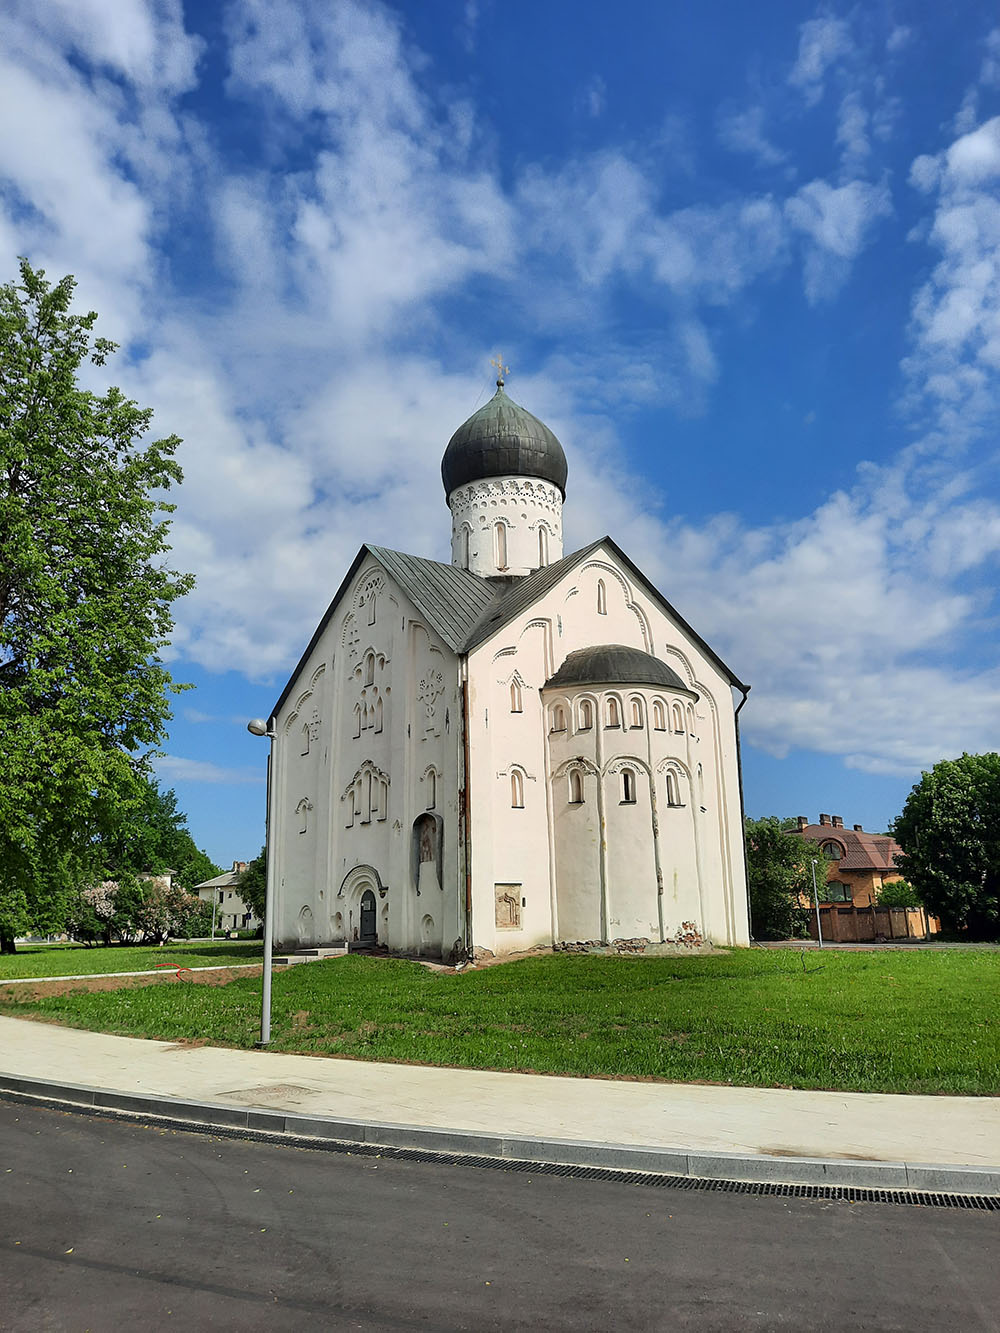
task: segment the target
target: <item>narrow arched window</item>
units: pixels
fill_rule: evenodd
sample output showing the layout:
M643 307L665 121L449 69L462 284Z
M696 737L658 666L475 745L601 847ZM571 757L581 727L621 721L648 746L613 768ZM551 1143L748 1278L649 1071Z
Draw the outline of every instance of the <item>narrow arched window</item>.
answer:
M374 683L375 661L375 656L373 652L369 652L366 657L365 662L365 687L370 686Z
M362 729L362 713L360 703L355 705L354 713L355 715L355 730L354 734L356 738L360 737Z
M376 701L375 710L375 733L381 733L383 729L383 702L381 698Z
M637 699L632 699L631 704L632 720L630 725L634 728L641 728L643 725L642 708L641 701Z
M387 819L388 807L388 782L384 779L380 779L377 784L378 788L378 802L377 819L384 822Z
M668 806L679 806L680 804L678 784L676 774L669 770L666 775L666 797Z
M694 710L691 704L688 704L686 710L687 716L688 730L693 736L695 732L695 717Z
M463 525L461 532L461 554L462 564L464 568L469 569L471 556L470 551L471 531L468 525Z
M677 733L684 733L684 726L683 713L679 703L674 703L672 707L672 712L673 730Z
M354 825L356 813L356 793L353 785L347 795L347 812L346 827L350 829Z
M593 729L593 706L590 700L585 699L580 702L579 723L579 728L583 730Z
M523 711L522 706L522 693L520 684L516 679L511 682L510 691L510 700L511 698L510 711L513 713L519 713Z
M621 726L621 718L618 700L612 696L608 701L607 706L607 727L612 728Z
M428 792L427 809L434 809L436 805L436 773L432 768L428 773L427 778Z
M564 708L560 703L553 706L551 717L551 730L554 732L567 730L566 716Z
M310 750L310 731L309 724L305 723L302 729L301 756L308 755Z
M658 700L653 703L653 713L654 729L659 730L666 730L666 725L665 710L662 702Z
M603 615L607 615L607 600L606 587L603 580L598 580L597 585L597 613Z
M512 808L523 808L524 804L523 776L519 770L513 770L510 775L511 787L511 804Z
M538 557L540 566L545 566L549 563L548 546L548 533L545 527L543 526L538 528Z
M376 622L376 596L374 590L370 595L368 601L368 624L373 626Z
M502 522L497 522L495 526L496 561L498 570L506 570L508 566L507 539L506 525Z
M621 803L631 804L636 802L636 780L634 771L629 768L622 769L622 799Z
M569 778L569 789L570 791L569 800L571 804L582 804L584 800L583 782L581 770L577 769L573 769L570 773Z
M370 772L365 775L365 793L366 797L365 802L366 817L361 821L368 824L371 820L373 804L372 776Z

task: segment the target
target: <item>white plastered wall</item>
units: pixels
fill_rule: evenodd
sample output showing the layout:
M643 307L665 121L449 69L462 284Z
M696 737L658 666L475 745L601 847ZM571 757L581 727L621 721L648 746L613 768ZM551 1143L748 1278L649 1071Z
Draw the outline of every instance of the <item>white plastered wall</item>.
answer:
M688 921L708 940L744 945L749 940L733 696L730 682L697 642L641 587L610 550L598 549L519 617L469 654L471 826L474 942L499 954L577 935L589 920L597 920L612 936L656 938L662 910L662 934L669 939ZM564 883L576 875L589 875L588 883L576 891L580 916L569 933L560 924L556 837L567 815L557 802L553 774L574 755L598 760L573 733L551 744L540 689L571 651L603 643L619 643L646 651L669 664L696 698L690 725L651 746L648 716L642 728L623 726L617 736L602 734L601 781L621 781L620 769L635 758L647 793L632 806L608 805L603 828L607 845L606 923L600 922L602 885L588 848L601 844L602 823L586 810L580 839L565 842L574 849ZM664 790L668 766L685 794L680 807L658 810L661 895L656 892L651 789ZM496 886L520 885L523 904L516 927L497 925ZM522 772L524 808L511 808L512 771ZM623 707L636 692L650 708L655 692L621 690ZM510 685L520 682L522 712L511 711ZM639 823L645 831L634 854L625 852ZM589 915L584 905L588 899L598 905ZM633 876L641 877L641 887L629 888Z
M299 671L276 718L271 800L276 892L275 943L285 949L357 937L362 896L370 889L375 896L378 940L392 948L449 956L456 942L464 939L464 872L458 818L461 745L460 659L436 635L392 578L372 558L361 566ZM438 837L424 839L426 861L421 861L415 822L430 812Z
M452 564L483 577L525 575L542 566L558 561L563 555L562 522L563 497L557 486L545 480L511 476L470 482L456 488L447 499L452 515Z

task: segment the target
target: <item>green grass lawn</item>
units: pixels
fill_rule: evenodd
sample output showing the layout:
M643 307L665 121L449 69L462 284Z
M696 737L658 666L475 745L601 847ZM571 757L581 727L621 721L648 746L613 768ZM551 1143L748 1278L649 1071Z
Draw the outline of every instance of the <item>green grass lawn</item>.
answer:
M263 955L262 941L225 941L214 942L186 941L158 947L88 947L78 944L36 945L19 946L16 954L0 956L0 980L16 978L140 971L156 968L161 963L187 967L224 966L259 961Z
M795 951L735 950L725 955L678 958L542 956L456 975L432 972L412 962L354 957L293 967L274 976L272 1050L495 1069L863 1091L988 1094L1000 1093L1000 952L801 954ZM0 1012L33 1012L67 1024L108 1032L251 1047L259 1031L260 980L247 976L218 989L180 982L148 988L47 997L20 1008L7 988L0 988Z

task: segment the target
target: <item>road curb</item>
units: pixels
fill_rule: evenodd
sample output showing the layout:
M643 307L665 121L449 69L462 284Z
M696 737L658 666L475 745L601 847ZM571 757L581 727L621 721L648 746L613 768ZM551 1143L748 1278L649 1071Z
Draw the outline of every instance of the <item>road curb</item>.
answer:
M127 1115L158 1118L251 1135L260 1133L297 1140L409 1150L565 1166L635 1172L707 1180L792 1185L837 1186L1000 1197L1000 1168L943 1164L697 1152L668 1148L540 1138L347 1119L90 1087L0 1073L0 1091L72 1111L111 1111Z

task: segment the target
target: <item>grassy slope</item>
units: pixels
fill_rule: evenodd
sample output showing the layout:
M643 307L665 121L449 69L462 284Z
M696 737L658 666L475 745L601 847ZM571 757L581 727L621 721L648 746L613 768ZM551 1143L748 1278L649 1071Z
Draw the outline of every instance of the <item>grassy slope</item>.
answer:
M217 943L185 941L160 947L132 947L88 948L82 945L21 946L14 955L0 956L0 979L141 971L155 968L162 963L190 967L231 965L261 961L264 946L258 941L226 941Z
M736 950L726 956L654 959L544 956L455 976L430 972L413 963L356 957L296 967L274 977L272 1049L486 1068L865 1091L1000 1093L1000 953L846 953L804 956L792 951ZM66 1023L94 1029L168 1039L199 1038L222 1044L252 1046L259 1021L259 980L245 978L219 989L184 984L96 994L78 993L37 1001L31 1010Z

